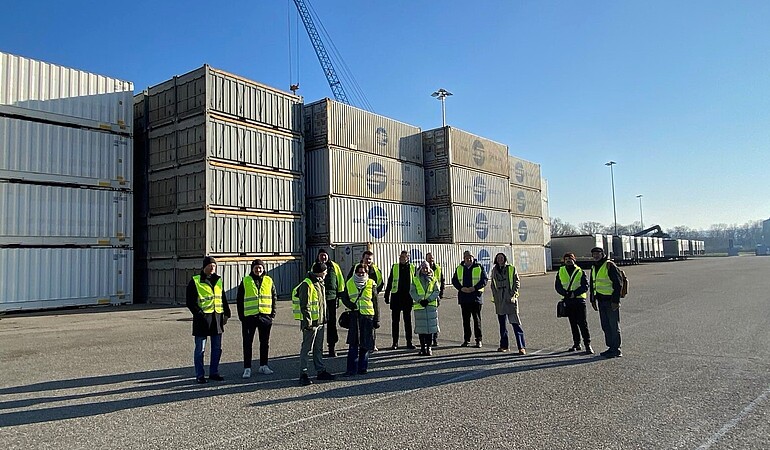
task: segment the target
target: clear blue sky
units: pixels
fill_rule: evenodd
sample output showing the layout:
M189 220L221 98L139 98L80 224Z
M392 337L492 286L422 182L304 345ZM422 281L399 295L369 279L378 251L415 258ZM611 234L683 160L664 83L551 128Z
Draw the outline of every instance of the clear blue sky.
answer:
M638 194L643 194L645 224L704 228L714 223L740 223L770 216L770 1L440 1L391 0L378 2L346 0L313 0L314 7L376 112L427 129L441 125L440 104L428 95L441 86L456 94L447 100L447 123L509 145L511 153L542 164L543 174L550 182L551 215L575 224L585 221L613 222L608 160L618 161L615 167L618 223L627 224L639 219ZM288 11L294 4L287 1L165 2L143 0L125 3L27 0L6 7L0 34L0 50L133 81L138 91L205 63L286 90L290 81ZM331 95L303 28L293 67L300 66L300 94L309 102Z

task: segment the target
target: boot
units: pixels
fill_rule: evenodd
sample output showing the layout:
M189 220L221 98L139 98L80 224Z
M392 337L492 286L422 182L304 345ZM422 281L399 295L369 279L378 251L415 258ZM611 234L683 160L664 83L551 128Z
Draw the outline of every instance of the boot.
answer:
M419 352L418 355L422 356L426 355L425 345L423 344L421 344L421 347Z
M328 356L329 358L333 358L337 356L336 350L334 345L330 345L328 351Z

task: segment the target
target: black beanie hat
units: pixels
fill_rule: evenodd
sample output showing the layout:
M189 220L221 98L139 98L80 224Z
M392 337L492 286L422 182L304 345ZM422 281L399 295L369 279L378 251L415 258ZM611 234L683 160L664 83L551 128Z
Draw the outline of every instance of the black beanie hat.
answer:
M210 256L207 256L203 258L202 268L204 268L210 264L214 263L215 264L216 264L216 260L214 257Z
M328 254L327 250L322 248L322 249L319 250L318 255L323 254L327 254L328 256Z
M261 265L264 269L265 267L265 266L264 262L260 259L254 259L251 264L251 268L252 272L253 270L257 265Z
M327 270L327 266L323 263L319 262L317 262L313 264L312 269L311 269L314 274L318 274L322 273Z

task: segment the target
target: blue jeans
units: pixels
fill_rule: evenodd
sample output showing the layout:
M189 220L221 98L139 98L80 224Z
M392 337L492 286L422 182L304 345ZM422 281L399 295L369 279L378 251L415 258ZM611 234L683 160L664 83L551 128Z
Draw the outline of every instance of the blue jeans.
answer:
M498 315L498 319L500 327L500 347L505 349L509 349L509 341L507 325L509 321L508 315L502 314L503 315ZM519 324L511 323L516 337L517 345L518 349L526 348L523 330Z
M204 336L195 336L194 364L197 379L205 376L204 367L204 355L206 343L208 337ZM210 375L218 375L218 368L222 352L221 341L222 343L222 334L210 336L211 342Z
M349 348L347 358L347 374L353 374L368 369L369 351L356 345L350 345Z

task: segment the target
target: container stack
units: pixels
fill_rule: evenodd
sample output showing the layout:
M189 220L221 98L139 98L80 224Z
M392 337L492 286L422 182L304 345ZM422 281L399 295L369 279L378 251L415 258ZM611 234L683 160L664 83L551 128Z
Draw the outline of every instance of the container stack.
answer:
M0 277L3 293L0 297L0 311L36 309L86 305L130 303L132 299L133 253L133 184L131 179L133 149L132 110L133 85L129 82L0 52L0 264L3 268Z
M546 272L545 243L546 245L545 232L550 229L544 220L547 210L547 190L543 193L540 165L509 155L510 183L511 194L510 199L513 252L517 267L522 274L540 274Z
M426 239L423 157L419 128L328 99L324 99L304 106L304 137L306 166L307 222L308 260L313 261L319 248L332 248L343 244L364 243L424 243Z
M262 258L280 296L287 296L304 272L304 195L303 178L304 158L301 131L302 98L207 66L152 87L136 97L139 159L137 177L144 180L138 190L138 226L147 230L146 247L139 250L141 278L138 284L150 303L184 303L187 283L200 269L204 255L215 256L227 295L234 298L236 286L250 270L251 260Z

